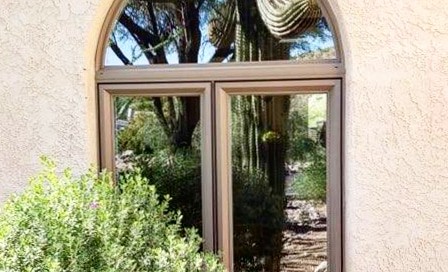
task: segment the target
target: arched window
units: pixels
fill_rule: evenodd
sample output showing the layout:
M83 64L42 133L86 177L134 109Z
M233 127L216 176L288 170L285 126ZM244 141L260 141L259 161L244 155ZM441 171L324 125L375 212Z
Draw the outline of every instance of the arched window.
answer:
M330 61L339 61L340 58L329 22L315 0L285 1L254 0L250 1L220 0L205 0L203 1L136 1L129 1L122 11L109 37L109 43L105 57L105 65L141 65L195 63L250 62L284 60L301 62L313 60Z
M108 22L102 53L102 65L97 75L99 104L101 165L115 172L118 183L121 175L140 169L161 195L171 195L171 208L183 212L183 226L197 228L204 239L204 250L220 252L229 271L313 271L327 267L332 272L342 271L341 122L343 65L337 33L325 5L316 0L130 0L124 2L116 0L110 16L116 21Z

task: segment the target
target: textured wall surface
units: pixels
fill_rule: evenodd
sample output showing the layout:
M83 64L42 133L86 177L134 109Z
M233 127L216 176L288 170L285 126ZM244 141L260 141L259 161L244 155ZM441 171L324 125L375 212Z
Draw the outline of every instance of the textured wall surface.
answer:
M94 0L46 0L37 2L33 1L2 1L0 12L0 201L4 200L5 196L20 189L27 183L27 179L39 166L39 155L48 154L55 158L63 165L71 165L77 170L85 168L89 164L86 149L88 131L85 82L85 45L95 8Z
M345 176L345 271L355 272L383 271L448 271L448 165L448 6L444 0L403 0L389 1L329 0L338 20L342 35L347 67L346 89ZM3 0L0 18L0 203L10 194L23 188L29 175L38 169L38 156L43 153L53 156L63 165L72 165L77 172L83 170L92 160L95 149L94 113L91 98L94 88L92 69L96 35L111 0L42 0L38 2Z
M346 271L448 271L448 26L448 6L444 0L394 1L377 0L373 1L345 0L334 6L342 30L347 62L346 125L346 202Z

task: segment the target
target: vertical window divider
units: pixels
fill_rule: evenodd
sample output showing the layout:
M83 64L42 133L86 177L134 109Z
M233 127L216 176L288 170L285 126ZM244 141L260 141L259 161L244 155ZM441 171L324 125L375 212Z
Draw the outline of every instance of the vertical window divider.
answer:
M328 249L329 271L338 272L342 272L342 257L343 253L342 240L342 161L341 156L342 148L341 144L342 136L342 124L341 120L342 106L341 81L337 80L329 93L327 119L328 119L326 140L328 144L327 153L327 184L328 234Z
M229 147L230 131L228 128L230 123L229 113L228 109L229 103L228 95L222 88L220 83L215 83L216 119L216 134L217 166L217 200L218 218L217 222L219 231L218 236L218 245L219 249L222 254L223 262L229 271L233 271L232 266L233 261L232 246L232 218L231 209L232 197L231 193L232 191L230 179L231 175L231 156Z
M213 163L213 156L212 152L213 146L213 139L212 110L211 99L212 87L210 83L204 85L204 91L201 95L201 109L200 122L202 131L201 136L201 152L202 190L202 209L204 241L205 248L213 252L215 248L214 227L214 213L213 196L214 192L213 171L214 168Z

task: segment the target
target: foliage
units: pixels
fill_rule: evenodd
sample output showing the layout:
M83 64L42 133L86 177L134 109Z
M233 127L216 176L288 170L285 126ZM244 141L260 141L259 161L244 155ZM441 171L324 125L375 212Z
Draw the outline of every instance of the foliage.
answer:
M281 139L281 135L278 133L274 131L268 131L261 135L262 142L275 142Z
M201 213L201 171L200 154L196 151L192 149L177 150L176 153L166 149L157 152L151 155L142 155L134 158L134 162L137 168L141 169L142 175L148 179L150 184L155 186L158 193L162 196L169 195L171 199L170 206L172 210L179 210L183 214L182 223L183 227L194 227L198 229L202 228ZM127 179L123 179L120 183L125 183Z
M292 111L289 116L288 124L288 133L289 141L288 145L287 154L289 161L298 161L303 163L309 159L310 155L314 149L314 141L308 137L308 114L304 115L304 111Z
M305 168L301 174L297 175L293 185L296 192L301 199L317 200L326 201L326 158L325 149L315 144L316 149L313 153L312 159L309 165L305 167Z
M132 106L135 102L136 99L133 97L117 97L114 102L116 111L115 114L116 114L116 118L119 119L124 120L128 118L127 113L128 115L128 111L132 108Z
M199 252L201 240L193 229L185 230L185 237L181 237L180 214L168 212L168 199L160 201L154 187L149 185L147 180L138 175L124 177L126 181L119 190L112 185L110 173L98 174L93 170L77 179L66 169L62 175L57 175L55 165L52 161L44 160L45 170L32 179L30 186L22 195L9 200L0 215L0 271L162 271L203 271L204 267L206 271L224 271L215 256Z
M243 271L247 272L254 271L269 271L265 265L271 263L276 257L279 258L282 247L282 239L281 234L283 229L284 223L283 199L279 196L273 194L266 177L261 171L256 171L250 172L233 167L233 202L238 204L233 206L234 240L235 271Z
M118 168L121 176L134 173L138 168L142 175L148 179L151 185L154 185L161 196L169 195L171 199L171 209L180 210L184 216L181 223L185 227L194 227L200 230L202 226L201 215L201 171L200 146L200 124L196 125L191 137L191 146L174 148L164 132L162 120L155 115L156 109L153 99L135 99L132 106L137 112L127 127L118 132L117 143L120 163ZM162 106L163 114L169 113L172 108L176 111L183 106L178 98L174 97L172 107L167 107L171 103L166 103ZM161 98L160 102L167 102L167 98ZM125 182L123 179L120 183Z
M317 24L308 31L302 34L292 46L291 50L291 54L293 58L302 59L314 59L310 58L310 54L316 54L315 59L323 59L330 58L330 59L335 57L335 52L331 52L327 56L320 54L324 51L330 50L334 48L333 36L329 27L328 23L325 18L321 18Z
M260 15L255 1L204 0L174 1L129 0L122 13L110 36L110 47L117 57L126 65L166 63L176 63L221 62L225 60L233 60L248 61L252 59L267 60L271 58L278 59L283 59L284 55L272 57L272 53L277 54L279 50L278 40L268 32L263 21L259 19ZM281 46L289 59L301 59L304 54L318 52L328 47L334 47L332 34L328 22L322 17L314 26L293 39L287 39ZM250 43L257 47L251 54L251 58L242 55L242 51L236 50L239 45L249 48ZM243 24L242 31L235 31L237 13L242 18L248 18L239 22ZM289 18L287 28L295 32L297 27ZM259 43L260 37L265 41L269 40L278 46L271 48L268 42ZM254 32L258 33L258 42L246 38L255 38ZM263 52L260 56L255 56L259 50ZM275 17L278 12L270 14ZM224 41L217 44L216 40Z
M283 228L284 215L281 196L274 195L263 172L256 170L250 173L234 166L233 173L233 201L238 204L234 206L234 247L235 255L239 258L234 262L239 271L261 271L264 262L273 256L278 256L282 246L281 237L277 237ZM183 215L182 222L183 227L195 227L200 229L202 225L201 217L201 177L200 156L197 151L189 150L177 151L173 153L168 150L162 150L144 158L140 156L133 158L142 174L149 179L150 184L155 186L157 191L162 195L168 194L171 198L170 207L181 211Z
M161 149L168 145L168 140L165 134L161 133L161 129L158 121L153 113L148 111L143 111L137 113L126 128L117 133L117 149L120 153L131 149L136 155L143 154L151 154L155 150Z
M326 165L325 142L321 142L322 133L325 133L325 122L320 129L316 129L316 135L312 137L309 136L309 128L311 120L315 123L322 118L325 112L322 108L315 106L311 108L318 112L309 112L309 110L303 110L303 105L300 106L301 101L294 101L298 104L299 110L292 111L289 116L288 125L289 147L287 153L289 162L300 162L301 168L294 181L293 186L299 198L313 200L326 200ZM307 97L305 106L308 107L309 100Z

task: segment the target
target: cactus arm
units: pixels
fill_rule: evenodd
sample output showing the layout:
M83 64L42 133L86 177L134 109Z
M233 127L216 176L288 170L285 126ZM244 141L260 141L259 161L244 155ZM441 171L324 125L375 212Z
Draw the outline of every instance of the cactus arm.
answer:
M210 41L215 47L219 49L226 48L230 47L235 38L236 14L236 6L234 1L230 1L227 5L221 5L212 13L208 28L208 33Z
M318 22L322 15L321 11L316 0L257 0L257 5L262 19L271 34L280 39L297 37L302 34Z

